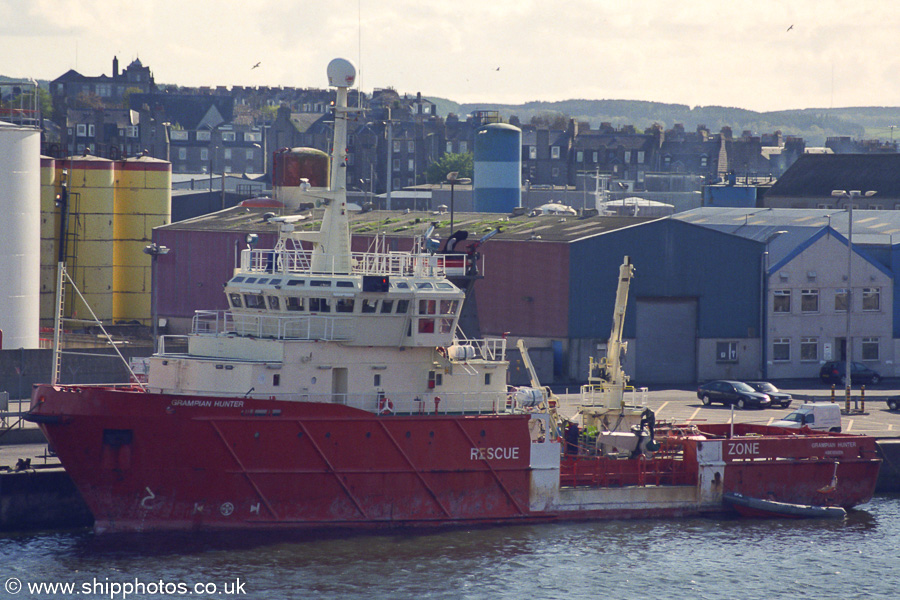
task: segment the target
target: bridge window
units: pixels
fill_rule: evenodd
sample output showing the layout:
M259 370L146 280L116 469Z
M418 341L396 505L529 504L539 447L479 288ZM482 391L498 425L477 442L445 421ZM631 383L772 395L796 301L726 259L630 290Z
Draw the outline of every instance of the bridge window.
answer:
M377 300L371 299L362 299L361 312L365 314L368 313L375 313L377 305Z
M406 314L408 311L410 301L401 299L397 301L397 307L396 314Z
M440 332L445 334L452 333L453 319L449 318L441 318L440 321Z
M264 297L260 294L244 294L244 299L245 307L251 309L265 310L266 306L265 304Z
M430 334L434 333L434 329L435 325L434 323L434 319L418 319L418 333L425 333Z
M328 299L322 298L309 298L309 308L310 312L326 313L330 312L330 304Z
M238 293L230 293L229 297L232 307L237 308L241 308L242 306L241 295Z
M304 303L302 297L288 297L286 303L286 309L289 311L304 311Z
M457 311L458 301L454 300L440 300L440 314L447 315L455 315Z
M393 306L393 300L382 300L381 313L384 314L388 314L392 312Z
M278 296L268 296L268 301L269 309L277 311L280 310L280 305Z
M436 314L436 300L419 300L419 314L427 314L431 315Z
M336 312L345 313L352 313L354 306L354 301L355 300L351 299L342 298L337 300L336 308Z

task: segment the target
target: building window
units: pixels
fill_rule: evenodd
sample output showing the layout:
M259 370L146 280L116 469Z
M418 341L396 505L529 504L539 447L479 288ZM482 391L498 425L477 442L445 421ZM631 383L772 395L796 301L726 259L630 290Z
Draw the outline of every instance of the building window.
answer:
M878 338L862 338L862 359L868 361L877 361L879 358L879 342Z
M624 154L624 161L626 164L631 162L631 151L625 151Z
M232 156L232 153L231 148L225 148L223 154L225 160L231 160Z
M775 338L773 341L773 360L779 362L785 362L790 361L790 338Z
M381 375L379 374L374 374L374 379L373 383L374 387L381 387Z
M637 154L637 161L639 164L643 164L645 159L645 152L643 151L638 151Z
M467 152L467 142L465 141L460 141L459 144L459 153L463 154Z
M200 151L200 159L206 162L209 158L209 152L207 148L201 148Z
M484 376L484 384L486 385L490 385L491 383L491 373L485 373Z
M234 142L235 140L235 132L231 131L232 132L222 132L222 140L225 142Z
M187 149L183 147L179 148L178 149L178 159L183 161L186 160L187 156Z
M813 313L818 312L818 290L812 289L806 289L801 291L801 312L806 313Z
M669 166L671 162L671 156L669 155L665 155L663 158L663 162L665 166Z
M410 171L414 171L415 169L415 161L413 158L409 158L411 159L408 159L408 163L407 170Z
M126 129L126 134L128 138L138 138L139 136L139 130L138 126L128 126Z
M716 342L716 362L722 363L723 362L737 362L737 341L729 341L727 342Z
M700 158L700 167L704 168L708 166L708 156L706 155L701 155Z
M582 151L577 151L576 156L576 162L580 163L583 162L584 158L584 152Z
M538 159L537 158L537 147L535 146L530 146L528 147L529 155L529 159L534 160Z
M170 139L173 141L188 141L188 132L185 130L174 130L170 132Z
M393 159L392 164L392 170L396 172L400 172L400 159Z
M244 141L251 142L262 142L262 136L261 132L244 132Z
M775 290L774 292L773 313L791 313L791 290Z
M398 140L394 140L393 143L392 147L393 153L399 153L401 148L401 142Z
M410 155L415 153L415 141L408 141L407 144L407 151Z
M880 288L864 288L862 292L862 311L876 311L880 310Z
M818 338L812 337L801 337L800 344L800 361L818 361Z
M560 157L560 147L558 146L552 146L551 149L551 158L554 159L559 159Z
M848 304L847 297L847 288L840 288L835 291L835 295L834 308L835 312L846 312Z
M551 174L553 178L557 178L559 175L559 168L557 167L553 167L551 171Z
M246 152L246 160L251 162L254 158L254 150L252 149L247 149Z
M95 125L93 124L89 124L88 127L88 137L94 137L95 135Z
M196 141L210 141L211 138L210 131L206 130L196 131Z
M446 144L445 152L448 153L452 153L453 150L452 143L451 141L447 141Z
M76 135L80 137L82 137L86 136L86 124L77 124L76 127Z

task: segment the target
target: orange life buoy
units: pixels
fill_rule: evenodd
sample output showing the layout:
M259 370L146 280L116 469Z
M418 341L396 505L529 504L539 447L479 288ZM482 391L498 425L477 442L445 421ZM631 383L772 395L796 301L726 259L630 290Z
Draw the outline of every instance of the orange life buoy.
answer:
M381 397L379 401L379 412L382 414L389 414L393 413L393 402L389 398L385 397Z

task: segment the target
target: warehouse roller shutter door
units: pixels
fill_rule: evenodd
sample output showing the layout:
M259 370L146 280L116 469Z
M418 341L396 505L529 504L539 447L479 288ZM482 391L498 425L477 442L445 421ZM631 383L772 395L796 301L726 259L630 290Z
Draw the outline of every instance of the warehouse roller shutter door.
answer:
M678 384L694 383L696 379L696 356L697 302L695 298L668 298L664 299L638 299L636 304L635 379L640 385L665 383Z

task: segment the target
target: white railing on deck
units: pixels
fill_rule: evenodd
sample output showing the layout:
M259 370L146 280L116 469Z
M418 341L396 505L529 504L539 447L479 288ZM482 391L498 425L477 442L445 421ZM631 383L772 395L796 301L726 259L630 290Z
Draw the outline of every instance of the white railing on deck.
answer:
M581 394L580 402L582 406L614 408L619 408L618 401L618 393L609 387L596 384L581 385ZM638 388L631 386L625 386L622 396L628 407L641 408L646 408L648 400L648 388L644 387Z
M351 274L360 275L432 276L447 277L466 275L469 257L465 254L412 254L405 252L353 252L351 256ZM312 252L304 250L242 250L240 271L255 273L266 273L297 274L310 272ZM482 258L479 258L479 272L483 274ZM336 263L334 259L325 262Z
M226 310L203 310L195 312L192 322L192 334L197 335L206 335L213 336L223 334L230 334L291 340L346 340L352 338L354 321L353 317L346 317L315 315L291 316L255 315L240 313L236 314Z

